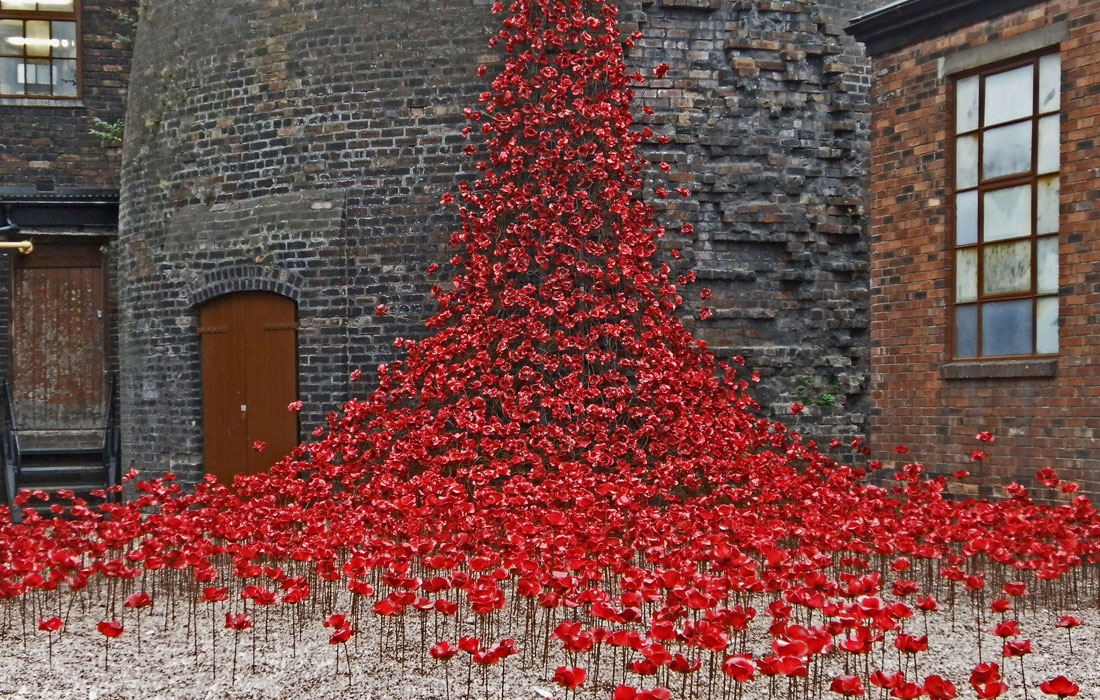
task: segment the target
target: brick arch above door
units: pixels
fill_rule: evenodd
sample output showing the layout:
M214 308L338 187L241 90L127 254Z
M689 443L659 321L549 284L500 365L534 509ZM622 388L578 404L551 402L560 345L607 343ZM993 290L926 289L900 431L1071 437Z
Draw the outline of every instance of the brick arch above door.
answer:
M306 281L297 273L275 267L244 263L223 265L211 270L204 271L196 275L189 287L187 297L190 306L196 307L219 296L236 292L255 291L271 292L291 299L299 303L302 297L302 292L307 286Z

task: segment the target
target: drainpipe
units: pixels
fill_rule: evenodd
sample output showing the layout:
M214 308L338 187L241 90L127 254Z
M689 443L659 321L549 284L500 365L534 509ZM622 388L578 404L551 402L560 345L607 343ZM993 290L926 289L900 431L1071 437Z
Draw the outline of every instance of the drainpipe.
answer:
M9 205L4 204L0 206L1 219L3 223L0 227L0 235L14 235L20 233L20 228L10 218ZM28 240L13 242L0 242L0 249L15 249L24 254L30 254L33 250L33 243Z
M9 205L5 204L0 205L0 213L2 213L2 219L3 225L0 225L0 235L9 234L19 234L20 229L10 218Z

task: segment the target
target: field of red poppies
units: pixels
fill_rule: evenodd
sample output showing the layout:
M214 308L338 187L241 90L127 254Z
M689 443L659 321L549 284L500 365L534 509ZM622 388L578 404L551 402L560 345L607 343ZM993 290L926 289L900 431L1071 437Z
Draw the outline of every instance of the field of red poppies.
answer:
M1100 519L1090 501L1047 469L1031 485L1011 484L1000 501L945 498L946 478L929 476L898 447L896 471L839 463L830 454L862 455L858 438L823 449L757 412L739 357L721 361L685 330L676 313L694 280L657 261L659 246L678 256L673 238L692 236L690 224L666 232L646 200L691 194L646 184L647 154L659 154L668 137L636 125L630 102L646 77L626 71L622 56L638 36L619 36L614 3L598 0L518 0L505 9L500 32L490 41L505 57L464 128L479 176L442 200L458 212L451 285L433 290L439 304L425 340L395 339L405 359L377 368L377 389L331 413L326 426L266 474L183 489L172 476L132 481L125 502L87 502L70 494L21 493L18 505L48 507L49 518L28 509L21 525L0 517L0 658L23 665L11 695L53 697L93 674L117 697L218 695L331 697L358 686L363 697L598 697L620 699L776 697L1068 697L1100 692L1095 666ZM995 436L979 432L965 463L996 458ZM64 680L50 675L53 666L69 668ZM291 688L294 677L320 686Z

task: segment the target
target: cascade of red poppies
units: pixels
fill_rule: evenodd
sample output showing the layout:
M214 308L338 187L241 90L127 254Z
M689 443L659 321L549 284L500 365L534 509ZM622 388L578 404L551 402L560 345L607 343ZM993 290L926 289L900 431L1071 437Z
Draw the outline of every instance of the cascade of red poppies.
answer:
M648 128L635 128L630 106L641 75L626 72L622 51L635 40L619 36L613 3L521 0L512 4L494 43L505 51L504 65L475 109L466 109L466 135L484 136L484 150L470 144L465 151L477 157L478 180L460 183L458 201L448 194L443 203L457 205L462 227L451 238L456 269L451 291L434 290L441 309L426 323L434 334L419 343L397 340L407 351L406 359L379 368L379 389L365 401L350 403L326 440L312 448L310 466L345 485L366 484L370 492L437 493L442 479L471 493L489 484L542 496L541 489L609 485L617 497L664 499L726 490L778 468L771 459L748 456L769 443L802 458L809 455L778 426L753 417L746 382L688 334L674 314L682 298L667 265L653 262L663 228L654 222L652 207L641 200L643 160L638 144L654 137Z

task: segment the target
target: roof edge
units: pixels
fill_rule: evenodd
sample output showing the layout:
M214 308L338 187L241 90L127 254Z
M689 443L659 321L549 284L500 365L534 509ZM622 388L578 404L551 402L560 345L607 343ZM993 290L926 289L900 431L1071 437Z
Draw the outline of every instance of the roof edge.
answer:
M946 34L971 24L996 17L1038 3L1043 0L998 0L994 3L987 0L902 0L853 19L845 30L864 45L869 56L876 56L894 51L934 37Z

